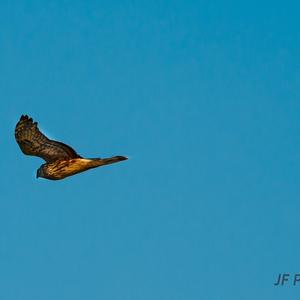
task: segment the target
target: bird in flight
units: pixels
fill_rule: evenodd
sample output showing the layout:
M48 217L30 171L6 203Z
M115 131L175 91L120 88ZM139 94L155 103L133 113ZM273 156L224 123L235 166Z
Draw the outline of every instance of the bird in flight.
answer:
M108 158L89 158L91 159L84 158L77 154L76 151L69 146L63 143L49 139L39 130L37 122L33 122L33 120L26 115L22 115L15 128L15 138L22 152L27 155L37 156L45 160L47 162L41 165L36 174L36 178L40 177L52 180L59 180L93 168L122 161L127 159L127 157L121 156L115 156Z

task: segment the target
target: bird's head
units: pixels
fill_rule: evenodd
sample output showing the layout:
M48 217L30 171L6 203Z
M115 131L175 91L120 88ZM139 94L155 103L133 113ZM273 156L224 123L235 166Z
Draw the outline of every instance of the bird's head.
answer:
M37 170L36 174L36 178L42 177L43 179L44 175L43 166L42 166Z

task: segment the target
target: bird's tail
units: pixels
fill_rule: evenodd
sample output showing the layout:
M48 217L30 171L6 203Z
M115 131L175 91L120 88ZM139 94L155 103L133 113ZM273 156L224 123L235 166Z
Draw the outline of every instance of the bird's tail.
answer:
M104 159L98 158L94 158L92 159L93 165L93 167L103 166L104 165L116 163L125 160L129 159L128 158L123 156L112 156L114 157L106 158L102 158Z

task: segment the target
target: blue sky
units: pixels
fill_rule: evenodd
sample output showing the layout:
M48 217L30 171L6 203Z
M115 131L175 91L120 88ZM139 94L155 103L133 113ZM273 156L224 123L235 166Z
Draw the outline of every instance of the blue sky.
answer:
M0 298L4 300L39 299L173 300L186 299L295 299L300 287L273 285L278 273L300 273L299 243L300 95L300 69L299 4L293 1L278 2L264 1L141 1L2 1L0 5L0 72L2 171L0 177L1 196L0 207ZM129 157L128 161L94 170L57 182L34 178L36 170L42 163L41 159L23 156L14 139L14 127L21 114L30 114L49 137L69 144L85 157L124 155Z

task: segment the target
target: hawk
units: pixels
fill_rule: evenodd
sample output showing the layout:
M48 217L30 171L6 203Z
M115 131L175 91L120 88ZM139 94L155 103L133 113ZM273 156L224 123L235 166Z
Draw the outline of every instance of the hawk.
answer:
M89 159L81 157L76 151L69 146L63 143L49 139L39 130L37 122L33 122L33 120L26 115L22 115L15 128L15 138L22 152L27 155L37 156L47 161L37 170L36 177L40 177L52 180L59 180L93 168L122 161L127 159L127 157L121 156L115 156L108 158L91 158Z

